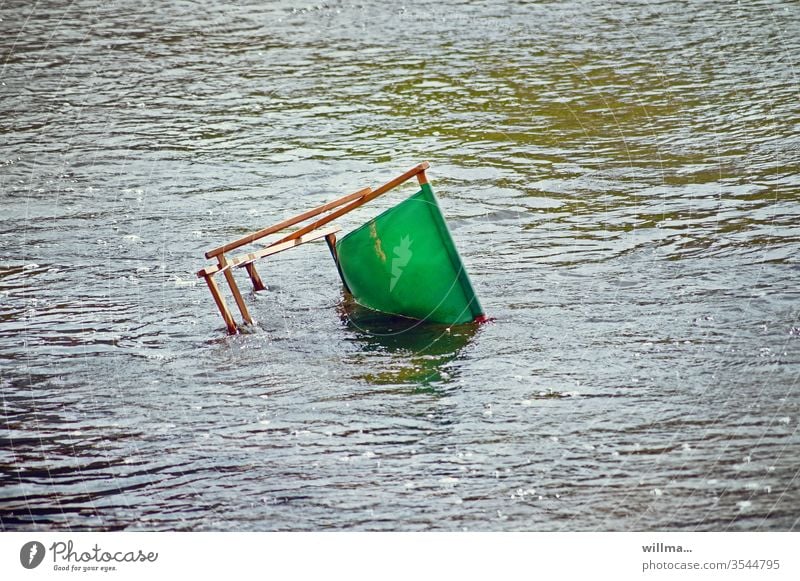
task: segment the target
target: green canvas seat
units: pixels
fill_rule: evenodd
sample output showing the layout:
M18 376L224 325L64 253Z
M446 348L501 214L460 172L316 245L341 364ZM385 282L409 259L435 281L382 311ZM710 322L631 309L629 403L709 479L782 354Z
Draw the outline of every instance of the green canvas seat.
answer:
M381 312L448 325L466 323L482 319L484 313L453 241L430 184L424 183L418 192L340 239L336 245L340 273L345 285L359 304Z

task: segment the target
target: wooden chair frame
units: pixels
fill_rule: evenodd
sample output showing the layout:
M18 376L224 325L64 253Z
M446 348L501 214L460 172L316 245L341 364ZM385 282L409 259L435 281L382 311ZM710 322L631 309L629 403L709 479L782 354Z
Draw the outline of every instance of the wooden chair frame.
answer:
M232 268L245 268L256 291L267 290L255 266L256 261L308 242L325 239L338 267L338 258L336 254L336 234L342 229L337 226L328 224L337 218L352 211L416 176L420 185L428 183L425 172L429 167L428 162L423 162L394 179L373 190L368 187L347 195L208 251L205 255L207 259L216 259L216 263L197 272L198 277L204 278L229 332L233 334L239 330L214 278L218 274L223 274L244 321L247 325L254 323L233 275ZM225 255L229 252L308 221L313 218L318 218L306 225L253 252L229 258Z

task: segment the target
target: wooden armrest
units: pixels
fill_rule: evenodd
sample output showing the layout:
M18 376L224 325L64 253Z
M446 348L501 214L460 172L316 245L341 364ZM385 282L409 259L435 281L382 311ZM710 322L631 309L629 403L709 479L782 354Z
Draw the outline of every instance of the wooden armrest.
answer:
M299 237L285 242L279 242L265 247L257 251L235 257L228 261L226 265L222 268L219 264L206 267L197 273L197 277L207 277L234 267L241 268L261 258L275 254L305 243L321 239L327 236L342 231L339 226L333 225L328 227L315 230Z
M428 183L424 171L430 167L428 162L423 162L398 177L367 193L354 201L352 201L345 206L302 228L280 239L276 244L283 243L302 236L326 224L372 200L412 178L419 175L420 183Z
M253 233L229 243L206 252L205 256L209 259L225 253L255 241L268 235L275 233L332 209L361 198L371 193L372 189L368 187L354 193L344 196L303 213Z

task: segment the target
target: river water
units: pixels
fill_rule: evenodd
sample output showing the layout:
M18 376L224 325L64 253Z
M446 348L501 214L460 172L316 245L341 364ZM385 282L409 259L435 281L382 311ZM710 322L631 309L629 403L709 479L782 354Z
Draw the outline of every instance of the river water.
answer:
M795 2L462 2L151 3L91 1L0 4L0 530L790 530L800 528L800 261L800 8ZM244 294L257 326L229 337L205 287L195 276L207 249L339 195L385 182L423 160L479 297L493 322L476 328L407 327L354 306L345 296L325 244L306 245L261 264L268 292ZM339 220L347 231L416 191L410 184Z

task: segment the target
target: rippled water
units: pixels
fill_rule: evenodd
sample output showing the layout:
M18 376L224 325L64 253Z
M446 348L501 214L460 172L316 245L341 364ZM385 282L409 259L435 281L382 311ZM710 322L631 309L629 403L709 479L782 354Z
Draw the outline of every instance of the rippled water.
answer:
M800 527L800 312L800 225L800 7L794 2L511 3L329 3L314 5L93 2L0 2L0 443L0 525L1 529L282 530L788 530ZM270 292L246 295L257 327L229 338L206 290L195 277L207 249L327 199L383 182L427 158L431 179L484 308L496 321L478 328L405 327L348 303L323 243L278 256L260 268ZM347 230L413 192L411 185L340 221Z

